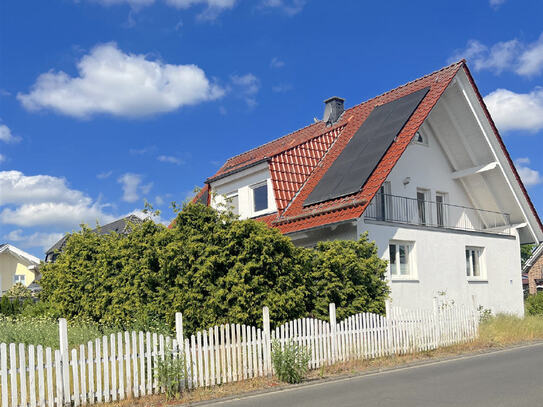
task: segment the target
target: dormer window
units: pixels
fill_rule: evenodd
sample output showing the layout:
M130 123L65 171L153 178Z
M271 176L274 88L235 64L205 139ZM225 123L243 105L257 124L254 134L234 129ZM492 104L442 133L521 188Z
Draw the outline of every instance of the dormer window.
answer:
M236 215L239 215L239 202L238 191L231 193L226 196L227 204L232 213Z
M267 183L263 183L252 187L253 199L253 212L255 213L269 209L268 208L268 188Z

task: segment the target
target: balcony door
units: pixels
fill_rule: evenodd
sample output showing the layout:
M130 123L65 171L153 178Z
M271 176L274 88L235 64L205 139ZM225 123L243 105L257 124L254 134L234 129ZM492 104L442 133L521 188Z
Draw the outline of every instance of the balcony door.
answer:
M447 224L447 211L446 200L447 196L446 193L436 192L436 219L438 227L445 227Z
M391 220L391 208L390 183L389 181L385 181L380 188L377 195L376 204L376 215L377 219L382 220Z
M417 191L417 198L418 220L420 225L427 225L429 220L429 211L427 205L429 198L429 191L425 189L420 189L420 187Z

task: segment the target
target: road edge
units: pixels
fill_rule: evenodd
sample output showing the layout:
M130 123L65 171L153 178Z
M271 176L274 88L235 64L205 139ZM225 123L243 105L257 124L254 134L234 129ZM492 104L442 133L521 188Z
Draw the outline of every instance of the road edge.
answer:
M207 400L170 405L171 407L202 406L224 403L235 400L240 400L266 394L280 392L287 390L295 390L301 388L327 383L336 382L378 374L418 367L422 367L446 362L471 358L495 353L499 353L517 349L543 345L543 340L522 342L510 345L497 347L485 348L456 355L451 355L440 357L432 357L427 359L410 362L395 366L375 368L366 370L360 372L345 374L340 374L323 378L312 378L298 384L283 384L268 388L241 393Z

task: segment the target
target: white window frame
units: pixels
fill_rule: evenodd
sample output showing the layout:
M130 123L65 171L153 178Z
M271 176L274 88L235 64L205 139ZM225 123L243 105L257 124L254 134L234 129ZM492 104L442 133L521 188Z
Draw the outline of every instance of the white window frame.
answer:
M15 274L14 273L13 282L14 280L14 284L20 283L24 285L25 285L25 275Z
M424 146L428 147L428 139L427 135L420 131L420 130L418 131L417 131L413 138L413 141L411 141L415 144ZM418 142L417 137L419 135L421 136L423 141L419 141Z
M270 183L266 180L255 184L250 185L250 205L251 217L255 217L270 213ZM265 185L267 188L267 207L264 209L259 211L255 211L254 190Z
M239 198L238 199L238 203L237 207L238 213L233 212L235 215L240 216L240 212L239 191L233 191L233 192L226 194L225 199L226 197L226 206L231 210L232 208L230 200L235 197Z
M470 281L485 281L487 278L486 274L485 261L485 250L483 247L471 246L466 246L464 252L464 272L469 282ZM479 275L477 276L474 275L473 266L473 254L477 252L477 262L479 269ZM466 254L469 250L469 263L468 263Z
M413 241L409 241L391 240L388 247L389 261L389 273L391 281L402 280L418 281L418 277L416 265L415 247L415 243ZM407 250L407 274L402 275L400 269L400 253L399 246L405 246ZM396 254L395 262L396 266L397 274L392 274L392 263L390 247L392 245L396 246L395 254Z
M436 226L445 228L448 224L448 193L440 191L436 191L435 196L435 208ZM439 225L439 222L438 197L442 197L442 217L443 225Z

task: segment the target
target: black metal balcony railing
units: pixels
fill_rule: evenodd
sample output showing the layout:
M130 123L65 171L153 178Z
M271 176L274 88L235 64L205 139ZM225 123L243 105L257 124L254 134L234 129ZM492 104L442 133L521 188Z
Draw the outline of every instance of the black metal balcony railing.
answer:
M365 219L404 224L441 228L502 234L510 234L510 214L438 202L385 194L377 194L370 203L364 213Z

